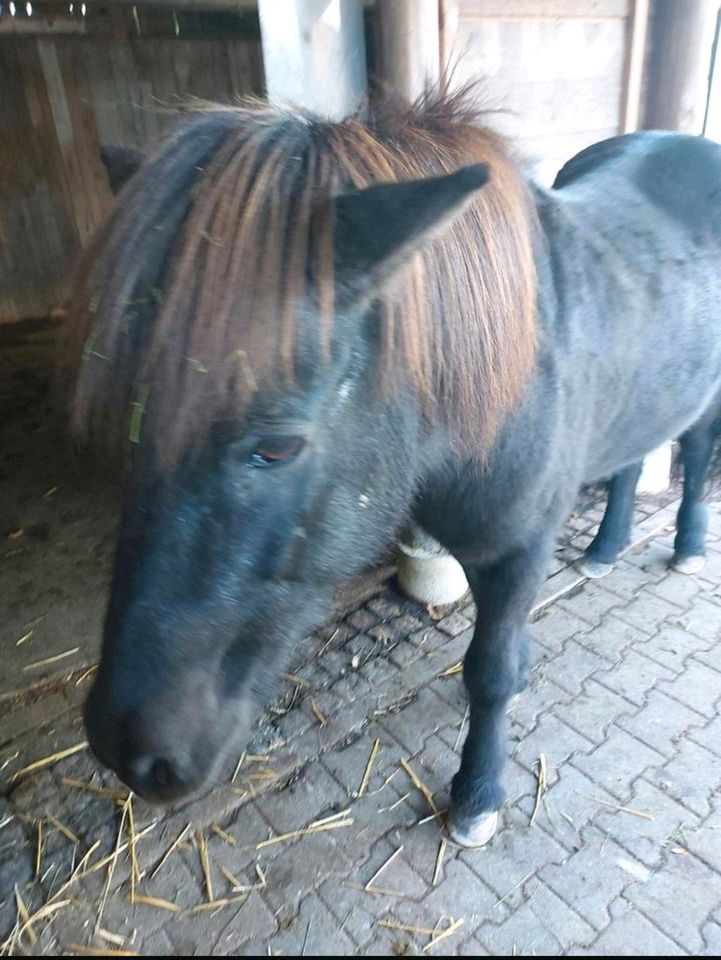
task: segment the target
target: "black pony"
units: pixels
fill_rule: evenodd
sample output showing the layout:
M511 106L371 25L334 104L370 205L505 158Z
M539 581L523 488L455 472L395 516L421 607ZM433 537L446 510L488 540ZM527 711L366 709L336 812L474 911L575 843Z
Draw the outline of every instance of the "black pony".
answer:
M591 147L566 165L551 192L524 184L499 138L480 126L463 96L427 99L410 110L377 109L369 119L330 123L256 104L202 110L191 116L129 180L82 273L77 304L75 422L129 438L132 452L101 663L85 713L94 752L142 796L162 801L184 796L211 780L229 749L246 733L249 710L268 695L270 677L282 671L293 643L325 617L333 589L375 558L410 514L462 562L479 608L463 672L470 699L470 728L452 790L451 834L460 844L480 845L492 835L502 801L506 701L525 686L529 651L527 617L562 525L582 483L612 477L609 509L588 558L601 573L628 540L633 492L643 455L670 438L679 436L687 477L676 542L676 565L689 568L703 555L705 518L700 500L721 400L721 147L700 138L661 133L636 133Z

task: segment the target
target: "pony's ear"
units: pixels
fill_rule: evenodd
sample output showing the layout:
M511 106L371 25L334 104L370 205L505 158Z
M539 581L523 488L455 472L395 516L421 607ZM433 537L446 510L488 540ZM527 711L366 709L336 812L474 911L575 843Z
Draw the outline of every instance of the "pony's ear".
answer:
M106 169L113 194L117 194L143 163L144 157L140 151L131 147L116 145L101 145L101 157Z
M490 176L487 164L481 163L463 168L452 174L419 180L381 184L339 196L335 201L335 230L334 243L336 294L339 306L346 309L360 308L379 295L393 282L420 247L433 237L438 235L466 208L476 191L486 184Z

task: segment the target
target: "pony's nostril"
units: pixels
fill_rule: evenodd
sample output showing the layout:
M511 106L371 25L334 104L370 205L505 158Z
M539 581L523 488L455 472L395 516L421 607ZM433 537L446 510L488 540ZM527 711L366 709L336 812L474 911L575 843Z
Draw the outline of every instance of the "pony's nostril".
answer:
M162 791L168 788L176 787L180 783L180 778L173 763L163 758L158 758L154 760L151 770L151 778L156 788Z
M145 755L133 759L130 765L130 770L134 778L143 783L150 778L151 772L156 761L151 755Z
M130 766L129 785L141 795L148 797L162 798L174 796L185 791L186 784L185 779L178 765L172 760L162 757L154 757L150 755L145 755L134 759Z

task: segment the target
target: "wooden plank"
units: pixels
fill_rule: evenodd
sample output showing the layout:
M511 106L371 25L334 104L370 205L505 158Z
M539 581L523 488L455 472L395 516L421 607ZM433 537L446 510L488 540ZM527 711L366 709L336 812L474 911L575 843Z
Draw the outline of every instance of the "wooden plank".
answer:
M75 42L59 39L54 42L57 63L62 86L62 93L71 133L69 141L58 140L68 187L68 196L81 246L85 245L107 212L112 200L107 178L100 155L100 145L97 127L93 113L82 93L84 76L78 69L83 59L79 55L83 47Z
M0 36L7 35L26 36L30 35L83 34L87 33L87 22L83 19L75 19L55 17L21 17L0 16Z
M43 315L62 302L79 247L88 239L109 203L107 178L99 156L99 142L131 144L142 148L177 120L177 111L170 110L189 94L229 102L239 95L263 89L258 39L164 40L128 35L126 11L116 10L121 15L113 27L118 38L74 34L0 38L0 322Z
M42 38L37 40L37 50L48 96L48 102L52 113L55 133L57 140L61 147L66 147L72 143L73 133L65 92L63 79L60 74L56 47L53 41L47 38Z
M166 7L170 9L199 10L251 10L257 8L257 0L104 0L108 6L129 6L161 8Z
M438 0L439 26L439 45L440 67L442 71L452 66L453 52L456 40L460 16L460 7L459 0Z
M62 298L68 265L68 255L78 246L78 236L72 213L69 209L59 147L55 133L54 122L36 40L22 38L4 42L0 64L3 95L0 99L0 141L3 145L0 209L1 233L7 239L2 251L3 265L0 293L0 321L44 314Z
M587 126L606 126L606 118L599 122L588 105L584 114L583 98L593 95L593 108L605 109L606 104L613 102L613 124L617 126L619 121L619 91L623 73L625 24L620 20L595 24L582 21L522 21L512 22L490 21L468 21L461 19L455 49L458 59L453 80L460 83L470 80L484 79L485 104L491 109L506 109L512 111L521 129L528 124L541 130L555 130L565 123L573 111Z
M560 18L583 19L615 19L629 17L632 0L459 0L461 18L481 19L486 18L509 19L556 19Z

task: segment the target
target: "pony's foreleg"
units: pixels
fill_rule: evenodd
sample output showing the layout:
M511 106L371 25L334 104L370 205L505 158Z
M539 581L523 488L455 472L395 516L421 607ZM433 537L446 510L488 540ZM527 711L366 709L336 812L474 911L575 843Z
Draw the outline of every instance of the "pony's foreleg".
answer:
M705 560L705 541L707 525L707 509L702 500L705 481L713 451L716 429L712 418L708 418L691 428L679 438L684 469L684 481L682 502L677 517L677 532L674 543L673 568L682 573L691 574L699 572L703 567Z
M643 467L642 462L628 467L614 476L609 484L607 505L598 533L588 548L579 566L581 573L590 578L597 579L610 573L620 553L630 543L636 487Z
M478 609L475 631L464 661L464 680L468 691L470 708L469 731L463 749L460 769L454 778L451 793L452 800L449 829L452 839L464 846L480 846L491 838L496 828L499 810L504 798L501 777L507 754L506 711L509 698L525 685L525 675L529 656L527 618L552 553L555 525L492 566L466 567L466 572Z

